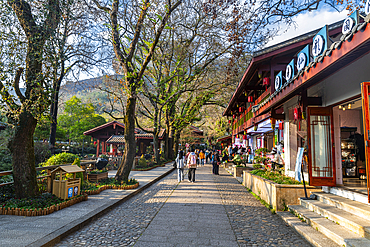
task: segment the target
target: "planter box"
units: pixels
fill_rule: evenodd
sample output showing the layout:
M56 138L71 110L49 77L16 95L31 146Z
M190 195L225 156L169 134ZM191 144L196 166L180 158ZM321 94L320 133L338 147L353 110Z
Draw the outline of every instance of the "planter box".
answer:
M298 185L278 184L268 180L255 175L250 174L248 171L243 171L243 185L248 188L271 206L278 211L284 210L284 205L299 205L299 198L305 196L304 191L303 185ZM307 191L307 196L310 196L311 192L316 192L321 191L321 187L310 186L306 185Z
M253 168L247 167L233 167L233 173L234 177L241 177L243 175L243 171L253 170Z
M235 164L231 162L226 162L224 166L224 168L228 169L229 168L233 166Z
M105 173L95 174L87 174L87 177L89 181L93 182L97 182L102 179L108 178L108 172L103 172Z

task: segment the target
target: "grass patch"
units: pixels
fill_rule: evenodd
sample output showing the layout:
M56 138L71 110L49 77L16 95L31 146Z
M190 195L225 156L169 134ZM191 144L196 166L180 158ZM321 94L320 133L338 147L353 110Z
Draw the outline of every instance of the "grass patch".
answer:
M248 188L246 188L249 193L250 193L258 200L267 208L271 211L272 214L275 214L276 212L276 210L270 205L265 201L253 192Z

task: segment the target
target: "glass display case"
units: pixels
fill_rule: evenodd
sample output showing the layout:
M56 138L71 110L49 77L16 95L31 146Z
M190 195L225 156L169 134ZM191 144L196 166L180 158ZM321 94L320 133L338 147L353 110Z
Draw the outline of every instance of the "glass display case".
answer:
M357 177L357 152L358 148L357 148L355 139L349 138L345 138L352 135L351 134L357 131L357 128L341 128L341 155L342 161L343 177Z

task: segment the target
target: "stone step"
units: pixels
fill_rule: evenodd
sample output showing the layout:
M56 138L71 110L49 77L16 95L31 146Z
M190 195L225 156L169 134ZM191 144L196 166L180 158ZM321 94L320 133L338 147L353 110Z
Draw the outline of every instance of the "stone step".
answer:
M300 200L300 204L304 207L319 214L324 217L340 225L345 227L350 230L363 237L370 239L370 221L366 219L353 214L343 210L336 207L322 202L317 200Z
M289 208L292 211L300 218L305 221L315 229L320 232L333 241L341 246L358 247L370 247L370 240L367 239L349 230L343 226L339 225L328 219L300 205L290 205Z
M292 227L303 237L310 243L314 246L319 247L338 247L341 245L339 245L330 239L320 232L316 230L309 225L301 221L298 217L294 216L291 212L284 211L282 212L277 212L278 215L288 224Z
M357 201L352 200L339 196L323 192L312 192L314 193L311 193L316 195L318 200L326 204L334 206L338 208L356 215L362 218L366 219L370 221L370 205L365 204Z

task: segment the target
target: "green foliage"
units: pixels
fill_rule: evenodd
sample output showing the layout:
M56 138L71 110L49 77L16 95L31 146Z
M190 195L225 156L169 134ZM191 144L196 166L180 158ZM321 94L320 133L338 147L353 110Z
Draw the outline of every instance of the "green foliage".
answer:
M254 158L255 163L264 165L266 164L268 164L266 163L270 161L270 158L269 158L265 156L264 155L268 152L270 151L266 148L260 148L255 151L256 156Z
M18 199L16 198L11 198L9 199L0 206L7 208L9 208L32 209L44 209L50 206L58 204L63 202L66 200L61 199L54 195L50 193L42 193L44 194L35 197L29 198Z
M148 164L147 163L146 159L142 156L138 161L138 166L136 167L140 168L144 168L147 167Z
M15 197L14 189L13 184L8 185L2 186L0 188L0 205L10 199Z
M259 164L253 164L253 168L258 169L262 168L262 165L258 163Z
M82 103L80 99L75 96L68 100L65 104L64 114L59 116L58 125L58 129L62 130L67 135L70 140L78 141L80 142L84 139L87 137L82 133L88 130L106 123L106 121L103 117L99 115L94 113L95 109L91 103L87 104Z
M137 182L138 181L133 178L129 179L126 183L122 181L118 181L114 179L116 178L105 178L107 179L102 179L98 181L100 182L94 182L86 181L81 187L81 192L91 190L96 190L105 185L133 185L137 183Z
M45 161L51 157L51 153L49 148L48 143L42 142L36 142L34 143L35 155L35 165L38 166L38 164L45 162Z
M260 148L256 150L255 153L257 155L265 154L269 152L270 151L266 148Z
M58 165L74 163L79 165L79 157L77 155L69 153L62 153L54 155L48 159L45 163L39 164L43 167ZM75 160L77 160L78 158L78 161Z
M290 177L283 175L278 172L271 171L265 170L254 170L249 173L262 177L276 183L281 184L302 184L302 183L297 181Z
M108 171L105 167L104 169L100 170L96 169L92 170L90 170L86 173L91 174L99 174L104 173Z

